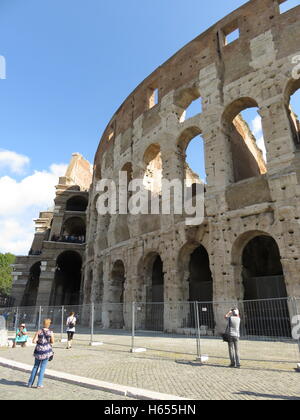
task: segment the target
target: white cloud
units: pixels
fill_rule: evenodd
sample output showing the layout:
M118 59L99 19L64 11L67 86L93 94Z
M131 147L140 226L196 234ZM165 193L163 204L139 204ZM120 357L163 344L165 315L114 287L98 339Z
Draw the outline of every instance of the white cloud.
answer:
M262 121L260 116L258 114L252 122L252 131L257 141L257 146L262 150L263 154L264 160L267 161L267 153L264 140L263 134Z
M258 134L262 134L262 121L260 116L258 114L252 122L252 130L254 135L257 136Z
M12 218L5 219L0 218L0 231L1 237L0 252L10 252L16 255L26 255L30 248L33 239L34 229L34 222L26 217L22 220L21 224L19 220Z
M0 149L0 169L7 169L11 172L15 174L23 174L26 168L30 162L30 159L26 156L17 153L12 151Z
M38 217L40 211L46 210L53 205L53 201L55 197L55 186L58 182L58 177L64 175L68 165L60 164L53 164L48 171L36 171L32 174L18 181L11 177L7 176L0 178L0 195L3 199L0 202L0 252L11 252L18 255L23 254L27 254L32 242L34 233L34 225L32 220Z

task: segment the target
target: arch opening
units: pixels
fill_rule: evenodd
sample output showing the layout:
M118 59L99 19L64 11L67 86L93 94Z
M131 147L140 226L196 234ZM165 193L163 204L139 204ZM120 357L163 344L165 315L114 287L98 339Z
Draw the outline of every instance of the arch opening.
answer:
M61 238L64 242L79 243L83 243L85 242L86 234L86 224L84 220L82 218L78 217L73 217L66 220L62 228L62 234Z
M32 306L32 307L36 306L39 287L41 270L41 262L36 262L31 268L29 274L29 276L25 290L22 301L21 306L27 307Z
M300 150L300 123L299 119L300 111L300 78L292 82L288 88L288 97L287 112L290 123L293 139L296 148Z
M256 177L267 173L267 153L263 134L262 121L259 112L258 104L251 98L242 98L229 105L223 116L223 124L226 136L230 144L232 158L233 174L234 182L238 182L252 177Z
M203 331L214 331L215 325L213 305L213 280L210 268L209 256L205 248L201 244L191 253L189 263L189 302L199 302L198 307L197 305L200 325ZM196 326L195 313L194 308L191 306L190 312L192 320L192 325Z
M56 263L56 268L55 277L50 300L52 306L69 305L78 305L80 300L81 280L82 259L80 255L76 252L72 251L66 251L58 256Z
M79 212L85 212L87 208L88 204L88 200L84 197L80 196L73 196L67 201L66 206L66 211Z
M180 123L182 123L187 120L197 115L202 113L202 97L197 87L193 87L191 88L183 89L176 93L174 103L178 110L178 114Z
M287 292L284 280L283 270L278 246L274 239L268 236L258 236L253 239L245 246L242 257L243 271L243 281L245 290L244 299L249 300L274 299L287 297Z
M186 181L186 186L190 188L194 184L202 182L206 182L206 172L205 149L204 142L199 127L193 126L183 131L183 133L179 137L177 145L178 152L182 162L181 169L181 178Z
M192 184L200 180L206 183L207 178L206 171L205 153L204 142L202 136L198 135L190 140L187 146L185 153L186 156L185 161L185 173L186 179L190 179Z
M156 331L164 331L164 280L163 263L160 255L155 252L152 252L145 257L143 261L143 272L141 276L144 280L144 287L146 290L145 296L146 300L145 307L145 314L144 325L147 330Z
M249 335L291 337L291 332L289 312L287 300L287 291L284 277L279 248L275 240L269 236L259 235L249 241L244 248L242 255L242 277L244 289L244 295L245 327Z

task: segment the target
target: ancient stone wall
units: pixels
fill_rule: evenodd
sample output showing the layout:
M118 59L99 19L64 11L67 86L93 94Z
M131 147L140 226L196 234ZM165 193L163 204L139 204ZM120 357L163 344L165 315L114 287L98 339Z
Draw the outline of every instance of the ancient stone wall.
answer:
M145 80L126 100L114 115L102 137L94 162L94 176L88 211L88 239L85 263L85 288L91 292L86 295L85 302L114 302L115 297L112 276L115 264L120 261L125 265L123 302L146 302L154 256L160 256L163 263L164 283L164 301L169 303L189 301L189 261L194 250L202 244L208 252L213 282L213 300L240 301L244 296L242 256L245 247L251 240L260 236L271 236L279 247L285 283L288 296L300 295L300 248L299 153L289 109L290 95L300 87L300 82L292 78L293 57L300 54L300 6L281 15L279 9L280 0L251 0L208 30L182 49ZM96 208L98 194L96 188L98 180L107 178L117 181L119 172L127 165L131 165L133 178L146 178L150 160L144 158L148 150L159 152L161 165L153 164L150 170L161 171L165 179L183 179L185 175L185 151L190 140L198 134L202 135L205 145L207 182L205 197L205 220L201 226L187 227L183 219L175 215L149 216L116 215L98 216ZM239 116L242 110L257 106L262 119L263 130L267 153L267 165ZM202 112L189 119L184 120L184 114L191 101L202 98ZM240 37L235 41L226 45L226 36L238 28ZM176 314L165 328L171 329L180 323L180 313ZM152 98L154 90L158 89L158 103L154 104ZM218 323L223 314L215 314Z

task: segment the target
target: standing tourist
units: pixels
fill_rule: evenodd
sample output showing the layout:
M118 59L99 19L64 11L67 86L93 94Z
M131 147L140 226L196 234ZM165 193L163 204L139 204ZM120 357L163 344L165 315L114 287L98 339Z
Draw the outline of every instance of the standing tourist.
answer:
M43 323L43 327L41 330L37 331L33 339L33 343L36 344L35 351L34 350L35 363L28 383L28 387L32 387L35 381L35 379L39 370L39 377L38 381L37 388L43 388L43 381L45 372L49 359L51 360L53 357L52 345L54 344L54 337L53 333L50 329L51 321L50 319L45 319Z
M75 316L75 312L71 312L67 320L66 327L67 325L67 332L68 338L67 349L71 349L72 345L73 337L74 339L75 329L77 320Z
M241 321L238 308L233 308L225 317L228 322L227 328L228 340L229 354L231 363L230 367L235 368L240 368L240 353L239 349L240 331L240 325Z

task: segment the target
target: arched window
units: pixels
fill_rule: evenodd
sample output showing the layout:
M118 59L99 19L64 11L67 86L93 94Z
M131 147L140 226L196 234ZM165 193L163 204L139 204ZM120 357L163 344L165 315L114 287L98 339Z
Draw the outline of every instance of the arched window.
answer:
M292 81L288 86L286 103L288 117L289 117L291 127L294 143L297 149L300 148L300 123L299 119L300 113L300 79Z
M65 242L74 242L79 241L77 242L81 243L85 242L86 232L86 224L84 220L82 218L78 217L73 217L66 220L63 226L61 239Z
M299 4L298 0L278 0L280 12L280 14L283 14L298 6L299 6Z
M204 182L206 182L206 176L205 155L205 151L203 138L200 135L193 138L188 145L186 151L186 162L187 166L186 170L192 172L189 174L192 179L195 178L195 175Z
M174 103L177 108L178 112L178 116L181 123L201 113L202 113L202 99L199 90L196 88L189 88L178 91L175 95L175 99Z
M206 168L205 155L204 142L201 133L200 129L197 127L191 127L183 132L179 138L178 145L178 151L182 158L182 175L185 180L187 180L187 185L190 186L200 181L206 182Z
M267 156L264 140L261 119L259 112L258 104L251 98L242 98L233 102L226 110L223 116L223 124L226 136L230 144L233 168L234 183L242 180L261 175L267 172L266 162Z
M66 211L81 212L85 212L87 208L88 204L88 200L84 197L80 196L73 196L67 201L66 206Z
M191 103L186 110L184 115L183 115L182 119L187 120L201 113L202 113L202 101L201 97L199 97L191 102Z

